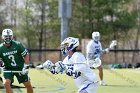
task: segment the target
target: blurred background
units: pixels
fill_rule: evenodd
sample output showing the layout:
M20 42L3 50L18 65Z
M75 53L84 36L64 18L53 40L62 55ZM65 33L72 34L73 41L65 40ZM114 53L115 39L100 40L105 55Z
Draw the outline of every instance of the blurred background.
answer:
M102 57L103 64L115 64L115 66L120 68L127 67L127 68L138 67L140 66L140 59L139 55L140 49L140 0L0 0L0 34L4 28L8 28L12 29L14 33L14 38L19 41L23 43L25 47L29 49L31 63L36 65L43 62L48 59L54 62L64 59L62 55L61 56L60 45L61 41L68 36L76 37L80 39L81 46L77 49L85 54L85 48L88 42L91 38L92 31L99 31L101 35L101 41L103 48L107 48L112 40L118 40L118 45L107 54L104 54Z

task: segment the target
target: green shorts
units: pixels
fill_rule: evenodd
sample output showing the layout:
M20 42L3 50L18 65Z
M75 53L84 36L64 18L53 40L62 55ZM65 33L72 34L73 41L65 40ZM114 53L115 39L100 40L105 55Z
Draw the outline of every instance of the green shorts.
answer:
M15 82L14 81L14 77L15 75L19 83L23 83L26 82L30 80L27 74L23 75L20 73L15 73L9 72L11 73L3 73L3 75L4 79L8 79L11 80L11 83Z

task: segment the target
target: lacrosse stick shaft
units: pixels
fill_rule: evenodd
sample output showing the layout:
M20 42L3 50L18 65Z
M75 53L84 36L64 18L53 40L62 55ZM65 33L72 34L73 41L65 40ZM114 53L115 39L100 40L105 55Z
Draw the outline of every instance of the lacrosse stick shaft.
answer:
M21 73L23 71L2 71L5 73Z

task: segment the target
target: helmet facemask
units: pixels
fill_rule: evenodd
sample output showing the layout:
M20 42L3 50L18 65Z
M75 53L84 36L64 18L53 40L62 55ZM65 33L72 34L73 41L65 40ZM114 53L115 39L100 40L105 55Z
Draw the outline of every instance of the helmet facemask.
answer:
M12 36L3 36L6 38L3 39L5 43L11 43L12 39Z
M78 38L69 37L65 39L61 44L61 50L63 55L66 55L68 51L72 51L74 49L79 46L79 42Z
M66 55L67 51L68 53L67 47L68 49L68 44L61 44L61 50L63 55Z
M100 33L98 32L93 32L92 35L92 39L97 42L98 41L100 40Z
M11 29L4 29L2 33L2 38L6 44L11 43L11 42L13 38L13 33Z

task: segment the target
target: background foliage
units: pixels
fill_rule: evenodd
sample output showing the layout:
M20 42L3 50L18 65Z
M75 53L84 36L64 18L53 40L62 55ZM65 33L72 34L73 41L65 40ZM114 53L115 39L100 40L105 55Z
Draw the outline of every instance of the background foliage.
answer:
M37 48L41 49L48 48L55 48L59 47L60 39L60 20L58 17L58 0L23 0L22 4L17 0L1 0L0 5L1 3L1 7L0 11L1 13L0 18L1 30L6 27L11 28L14 30L17 36L18 40L22 40L28 48ZM123 34L125 34L132 29L136 27L137 21L137 11L135 7L134 6L135 4L133 0L72 0L72 16L69 23L70 25L70 29L69 36L74 36L80 38L80 39L85 38L91 38L91 33L94 31L99 31L103 37L101 39L108 42L110 40L114 38L118 38L122 37L123 39Z

